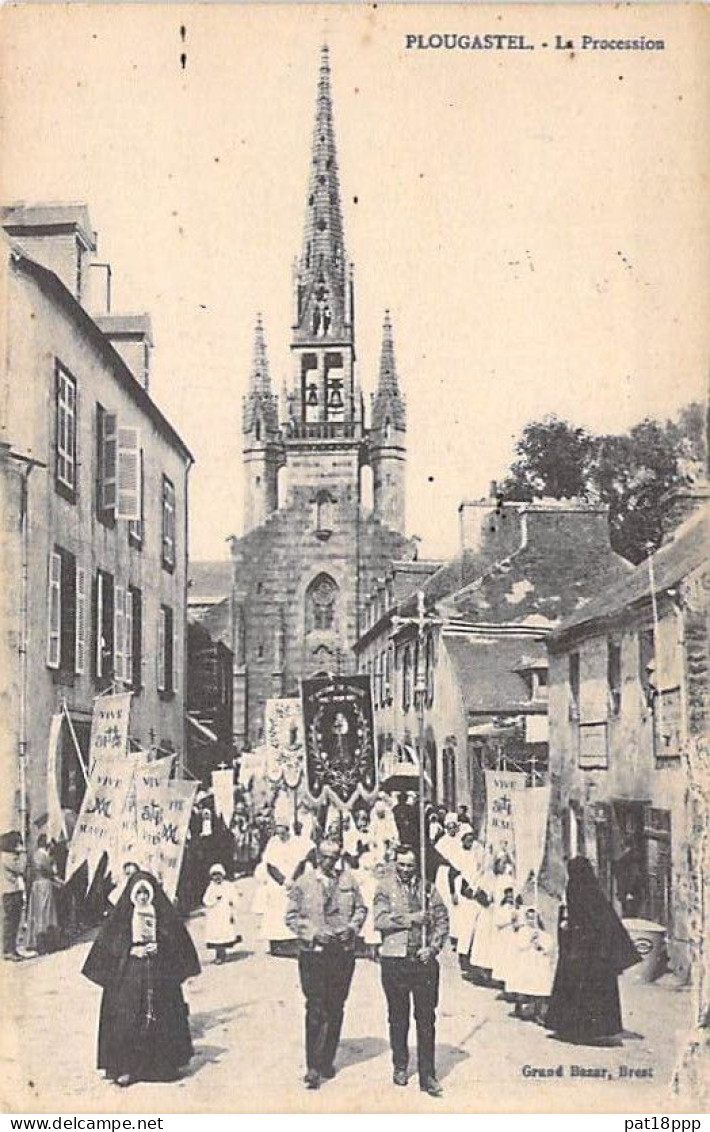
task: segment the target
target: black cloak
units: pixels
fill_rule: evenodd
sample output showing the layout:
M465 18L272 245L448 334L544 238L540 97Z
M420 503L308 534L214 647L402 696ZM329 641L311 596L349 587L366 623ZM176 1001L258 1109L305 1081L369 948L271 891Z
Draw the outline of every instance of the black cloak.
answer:
M618 975L641 959L629 935L602 890L589 860L584 857L575 857L568 863L567 906L567 926L560 929L559 956L546 1021L547 1028L572 1041L598 1040L621 1034L623 1027L618 987Z
M181 983L201 972L198 956L188 931L155 878L147 872L137 872L131 876L114 911L97 936L81 972L103 989L98 1036L98 1067L115 1079L125 1074L136 1080L162 1080L174 1078L178 1069L189 1061L193 1051L185 1002L181 990ZM146 881L152 886L156 925L157 953L147 958L131 956L133 905L131 896L138 883Z

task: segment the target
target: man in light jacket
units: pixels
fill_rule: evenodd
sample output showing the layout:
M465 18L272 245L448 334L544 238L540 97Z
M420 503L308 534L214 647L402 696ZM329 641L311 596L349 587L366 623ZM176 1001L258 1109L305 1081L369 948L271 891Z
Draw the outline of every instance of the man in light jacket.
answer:
M367 911L352 871L346 867L339 868L340 847L335 841L323 840L318 848L315 868L305 871L289 889L286 924L300 941L299 973L306 1004L305 1031L307 1072L303 1081L308 1089L318 1089L322 1080L335 1076L334 1063L341 1032L344 1010L355 966L355 945Z
M393 1061L393 1082L401 1087L407 1084L410 997L413 1001L416 1026L419 1082L421 1090L436 1098L442 1095L442 1089L435 1075L435 1021L439 982L438 955L448 938L449 920L446 907L433 886L426 885L426 911L422 911L421 888L415 853L405 846L397 851L394 871L379 883L374 895L374 923L382 938L380 957L382 983L388 1006L389 1030Z

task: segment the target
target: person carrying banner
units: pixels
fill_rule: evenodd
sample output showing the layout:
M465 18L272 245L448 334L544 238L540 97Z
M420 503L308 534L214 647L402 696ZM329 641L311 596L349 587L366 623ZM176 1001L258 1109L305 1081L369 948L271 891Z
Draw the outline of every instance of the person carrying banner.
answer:
M163 1081L174 1080L192 1056L193 1051L181 983L201 973L198 956L187 929L155 878L148 873L138 872L130 878L115 910L98 935L81 972L103 990L99 1022L97 1065L110 1079L125 1087L138 1080Z
M300 864L308 850L300 837L294 837L286 818L276 812L274 834L267 844L262 861L263 893L257 907L264 908L260 934L267 941L271 954L282 954L287 943L294 938L286 926L286 912L288 900L288 889Z
M428 887L426 894L427 911L422 911L422 894L415 853L407 847L400 847L396 852L394 869L377 884L374 901L374 923L382 937L380 956L382 984L388 1007L389 1031L393 1062L393 1082L399 1086L406 1086L408 1079L408 1037L411 999L413 1000L417 1034L418 1069L420 1089L434 1097L442 1096L442 1089L436 1077L435 1062L435 1023L439 986L439 967L437 957L448 938L449 922L447 909L434 887Z
M131 877L141 870L138 863L132 860L126 860L122 866L122 875L115 887L108 893L107 899L111 906L115 907L118 903Z
M476 926L481 909L481 905L477 899L483 866L484 850L482 844L477 840L472 826L463 825L460 836L460 850L456 858L458 870L454 882L457 901L452 911L452 921L451 934L457 941L459 965L462 971L468 970L470 953Z
M318 1089L323 1079L331 1079L335 1074L334 1064L341 1031L345 1006L355 968L355 948L366 914L359 887L351 870L346 865L339 870L340 848L337 842L323 840L318 848L315 868L305 872L290 888L286 916L287 926L299 940L299 974L305 1002L306 1089Z

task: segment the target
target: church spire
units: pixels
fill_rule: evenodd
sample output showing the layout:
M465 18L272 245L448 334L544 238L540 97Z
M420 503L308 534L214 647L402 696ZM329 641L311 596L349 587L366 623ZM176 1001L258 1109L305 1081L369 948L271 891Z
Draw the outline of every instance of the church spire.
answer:
M372 426L375 430L383 428L386 421L394 429L402 430L406 429L406 414L404 398L400 391L395 358L393 332L389 309L384 314L378 385L373 399Z
M262 315L258 312L255 326L252 367L249 382L249 393L257 393L268 396L271 392L271 385Z
M301 340L329 338L340 340L349 335L351 323L350 281L345 249L333 112L329 54L327 46L322 46L319 74L302 254L297 266L296 329Z
M245 433L256 432L260 439L262 428L265 434L278 432L278 410L277 401L272 391L262 314L258 314L255 327L253 355L247 395L244 399L243 412L243 429Z

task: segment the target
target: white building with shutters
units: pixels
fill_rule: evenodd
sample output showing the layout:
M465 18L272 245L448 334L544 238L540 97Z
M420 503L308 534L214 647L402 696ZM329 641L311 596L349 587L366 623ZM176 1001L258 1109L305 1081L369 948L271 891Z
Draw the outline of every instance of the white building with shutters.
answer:
M94 696L111 689L133 692L130 737L133 745L183 751L187 535L187 484L191 453L148 394L152 342L149 317L96 311L90 295L107 276L91 269L97 241L83 205L15 206L2 209L2 266L0 272L0 472L2 518L0 624L0 776L3 828L19 828L25 821L34 840L58 796L61 808L77 810L83 793L83 775L76 744L86 758ZM48 743L52 716L63 712L56 767L48 773Z

